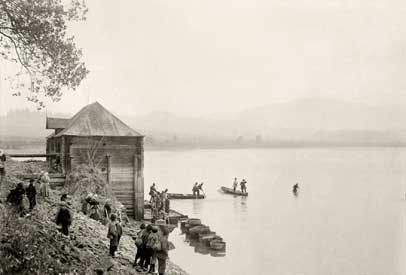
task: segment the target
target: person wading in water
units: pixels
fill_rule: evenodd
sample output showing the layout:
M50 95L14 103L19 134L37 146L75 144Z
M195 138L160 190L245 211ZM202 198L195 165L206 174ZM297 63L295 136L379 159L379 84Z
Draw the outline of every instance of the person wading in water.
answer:
M297 182L293 187L293 194L296 196L298 196L299 185Z

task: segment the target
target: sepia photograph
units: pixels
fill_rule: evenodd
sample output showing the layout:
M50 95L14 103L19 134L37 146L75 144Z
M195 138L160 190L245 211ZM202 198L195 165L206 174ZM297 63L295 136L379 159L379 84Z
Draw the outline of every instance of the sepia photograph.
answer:
M406 1L357 0L0 0L0 275L141 275L406 275Z

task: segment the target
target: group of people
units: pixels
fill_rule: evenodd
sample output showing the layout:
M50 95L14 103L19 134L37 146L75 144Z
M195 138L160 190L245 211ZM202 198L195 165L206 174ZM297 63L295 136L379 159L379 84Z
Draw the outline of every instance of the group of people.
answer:
M37 203L37 195L38 195L45 199L45 198L49 197L49 182L50 180L47 172L41 172L41 173L37 180L31 179L30 178L28 187L25 187L24 182L19 182L15 188L11 189L7 197L7 202L11 203L12 205L16 206L21 216L27 215L27 210L24 205L23 200L24 202L24 195L26 196L29 202L29 211L33 210Z
M170 201L168 197L168 189L166 189L160 192L157 190L156 185L154 182L150 187L150 193L149 191L150 198L150 202L152 210L152 215L155 220L157 220L161 219L166 220L170 210Z
M145 224L141 224L135 240L135 243L137 247L137 250L133 266L136 267L137 272L142 272L155 273L156 268L157 264L158 266L157 270L160 275L164 274L166 269L166 263L168 256L169 246L168 237L169 233L168 229L164 226L159 227L156 225L154 220L152 220L151 223L146 226Z
M25 189L23 181L18 183L15 188L11 189L7 197L7 202L14 206L21 217L28 215L28 211L31 212L37 204L37 199L36 201L37 193L36 188L34 184L34 180L31 178L29 185ZM61 196L61 202L59 208L57 212L55 221L57 225L61 226L60 231L65 235L69 235L69 228L72 222L72 215L68 205L66 201L68 197L66 193ZM24 195L26 196L29 202L29 210L25 209L24 202Z
M193 195L194 196L198 196L196 197L200 196L200 192L202 192L204 195L203 186L204 183L202 181L200 184L197 182L196 181L192 189Z
M111 221L112 207L111 202L107 199L102 207L102 204L101 206L100 199L97 194L89 193L88 193L83 196L81 201L82 205L82 213L86 215L89 215L89 217L95 220L100 221L104 224L106 224ZM119 215L119 217L115 216L120 220L121 223L121 215Z
M240 183L240 189L242 193L247 193L247 189L246 186L247 182L244 178ZM233 191L236 192L238 184L238 182L237 178L234 178L233 185Z

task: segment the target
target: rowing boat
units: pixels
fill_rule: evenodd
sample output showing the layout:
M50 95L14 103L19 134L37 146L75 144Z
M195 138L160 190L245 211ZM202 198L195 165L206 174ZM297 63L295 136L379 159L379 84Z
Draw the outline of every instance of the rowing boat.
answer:
M174 193L169 193L167 194L169 199L204 199L205 197L205 195L201 194L197 196L196 194L196 196L192 194L188 194Z
M222 186L221 189L224 193L236 195L241 196L248 196L248 193L242 192L238 190L233 191L235 190L234 189Z

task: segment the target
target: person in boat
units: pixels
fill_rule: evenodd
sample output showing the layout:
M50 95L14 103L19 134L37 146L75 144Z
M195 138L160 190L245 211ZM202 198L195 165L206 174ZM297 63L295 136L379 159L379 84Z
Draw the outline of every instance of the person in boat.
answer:
M237 188L238 184L238 182L237 178L235 178L233 184L233 191L235 192Z
M293 187L293 191L294 195L298 196L296 195L298 195L299 185L297 182Z
M205 183L201 182L202 183L198 185L198 197L200 195L200 191L204 194L203 188L203 184Z
M153 197L155 197L157 193L157 190L154 182L150 187L150 191L149 194L151 197L150 202L151 202Z
M193 187L192 189L193 193L193 196L199 196L199 191L198 182L196 182Z
M243 179L240 184L241 192L243 193L247 193L246 189L246 185L247 181L244 179Z

